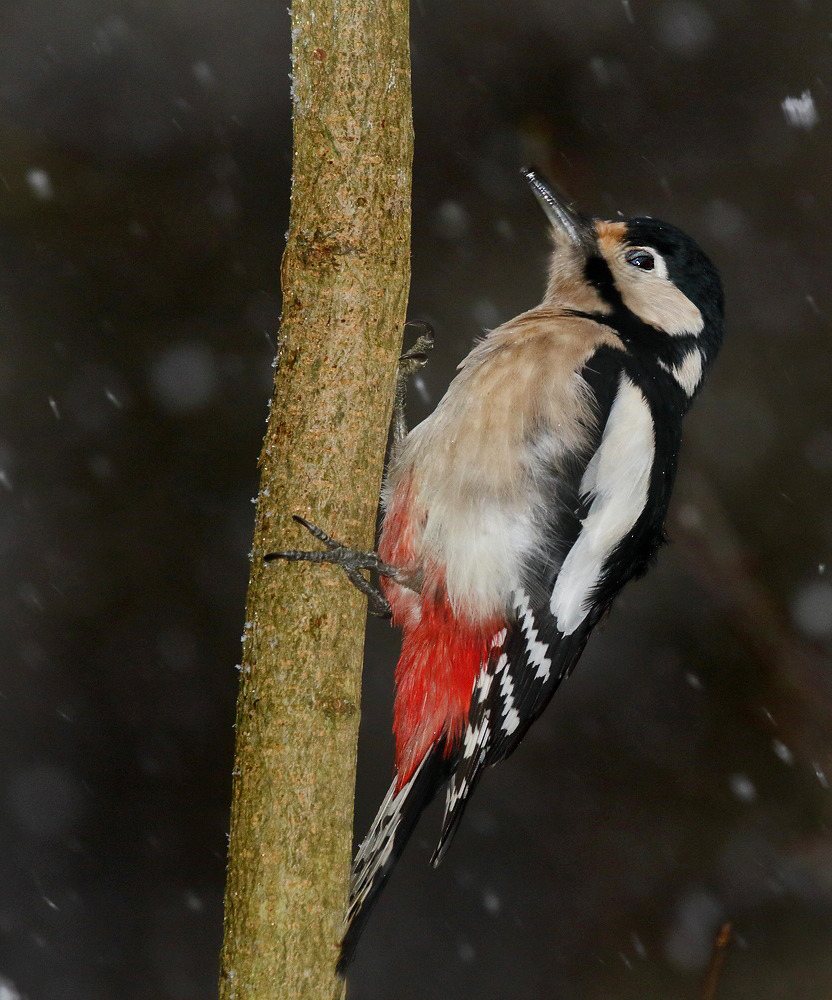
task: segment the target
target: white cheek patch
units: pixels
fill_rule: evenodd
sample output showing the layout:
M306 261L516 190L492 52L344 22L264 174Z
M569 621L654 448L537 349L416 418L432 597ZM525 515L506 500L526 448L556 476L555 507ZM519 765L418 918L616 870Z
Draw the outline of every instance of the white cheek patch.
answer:
M582 491L593 496L592 503L577 540L567 555L556 581L549 607L563 635L571 635L584 620L591 607L592 592L599 582L606 559L634 526L646 505L655 452L655 436L652 415L643 393L627 376L622 374L616 396L597 452L587 467L581 486Z
M682 362L674 366L669 366L660 361L660 366L666 371L671 374L683 389L688 397L692 397L696 391L702 379L703 371L703 359L700 350L694 349L685 356Z
M670 336L682 336L697 335L704 329L704 319L699 309L673 282L669 276L667 265L663 257L650 247L628 249L642 249L654 258L654 268L648 271L628 263L619 246L613 256L608 259L615 281L626 307L640 319Z

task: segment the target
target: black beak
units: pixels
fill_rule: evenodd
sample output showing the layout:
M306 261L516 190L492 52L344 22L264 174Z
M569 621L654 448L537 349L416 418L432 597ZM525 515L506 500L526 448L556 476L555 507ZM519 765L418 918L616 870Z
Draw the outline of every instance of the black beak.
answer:
M577 248L587 251L595 243L595 230L590 219L578 212L568 200L543 180L537 170L528 166L521 171L525 177L547 218L557 232L564 234Z

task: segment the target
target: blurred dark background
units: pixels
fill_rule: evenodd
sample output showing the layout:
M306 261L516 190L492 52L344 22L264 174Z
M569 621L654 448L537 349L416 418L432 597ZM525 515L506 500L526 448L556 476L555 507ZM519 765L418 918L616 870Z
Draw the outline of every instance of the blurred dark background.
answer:
M477 334L539 301L544 281L545 225L517 170L533 160L597 215L655 214L690 230L721 267L728 294L728 335L719 365L689 420L668 546L648 579L628 589L576 672L512 760L485 779L443 868L426 867L440 817L429 813L371 922L350 979L353 1000L444 997L697 1000L716 929L727 919L735 926L720 997L825 1000L832 996L832 498L832 409L830 405L832 16L818 0L415 0L413 7L414 183L412 315L435 323L439 347L410 397L413 421L429 413ZM6 0L0 13L0 601L3 617L0 689L0 1000L202 1000L216 994L237 674L256 474L280 314L278 267L287 225L290 163L289 21L284 4L207 0ZM363 835L390 776L393 632L375 621L369 630L356 825Z

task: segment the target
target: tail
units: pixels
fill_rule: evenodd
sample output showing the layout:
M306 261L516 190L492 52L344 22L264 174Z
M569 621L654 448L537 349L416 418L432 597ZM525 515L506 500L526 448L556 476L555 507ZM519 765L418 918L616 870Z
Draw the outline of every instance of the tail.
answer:
M336 970L342 976L353 958L358 941L369 916L410 837L422 812L448 777L451 770L449 761L444 758L444 739L427 752L405 785L397 790L397 778L394 779L380 807L370 830L361 845L352 866L349 905L345 920L346 927Z

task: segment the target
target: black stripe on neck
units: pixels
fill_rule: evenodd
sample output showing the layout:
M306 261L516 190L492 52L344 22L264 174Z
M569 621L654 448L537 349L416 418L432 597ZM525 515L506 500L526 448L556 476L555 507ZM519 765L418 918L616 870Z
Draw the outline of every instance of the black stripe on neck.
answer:
M585 276L612 311L608 313L569 310L570 314L590 319L611 328L618 334L627 350L633 354L640 355L646 360L660 361L671 367L681 362L691 349L699 346L697 336L693 334L671 335L647 323L627 308L615 283L607 261L600 254L588 258L585 267Z

